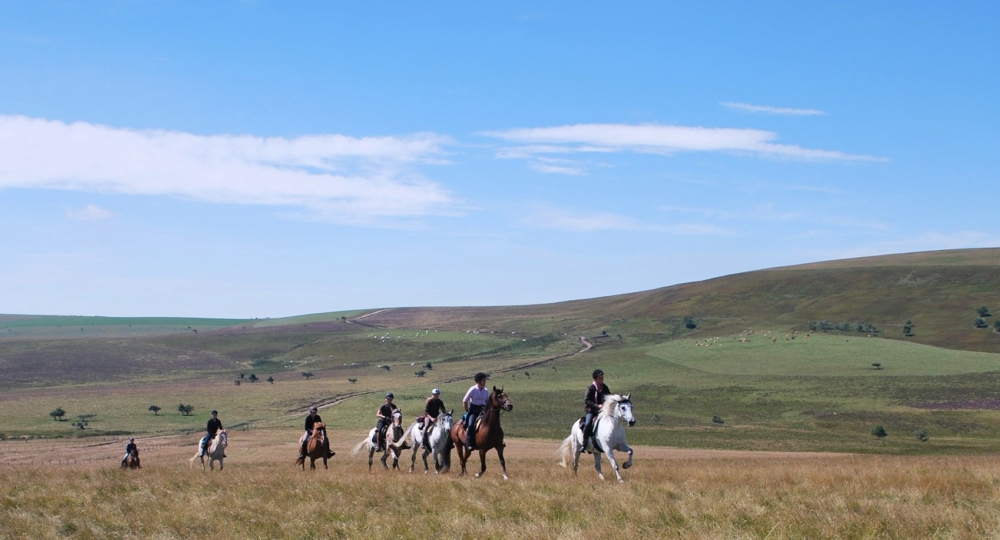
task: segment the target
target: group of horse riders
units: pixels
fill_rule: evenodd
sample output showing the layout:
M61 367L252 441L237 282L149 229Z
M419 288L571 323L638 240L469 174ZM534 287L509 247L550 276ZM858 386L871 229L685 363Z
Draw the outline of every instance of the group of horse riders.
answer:
M489 399L489 392L486 388L487 374L480 372L474 376L475 384L467 391L462 401L465 412L463 418L466 434L466 449L473 449L475 422L482 413ZM587 388L584 399L585 406L584 441L593 435L593 421L599 413L605 397L612 393L604 383L604 372L598 368L592 374L593 381ZM385 395L385 401L377 411L377 423L373 442L380 451L384 449L385 431L392 423L392 415L400 409L393 403L394 395L390 392ZM426 401L422 423L423 441L425 448L428 444L429 429L446 410L444 403L440 398L441 391L435 387ZM224 428L216 410L211 410L211 417L206 426L206 435L201 439L199 457L205 454L208 443ZM308 440L311 436L316 423L322 422L317 407L312 406L305 420L305 435L301 438L300 457L305 457ZM122 464L131 453L139 454L134 439L130 437ZM331 450L325 426L321 428L324 438L327 457L333 457L336 453Z

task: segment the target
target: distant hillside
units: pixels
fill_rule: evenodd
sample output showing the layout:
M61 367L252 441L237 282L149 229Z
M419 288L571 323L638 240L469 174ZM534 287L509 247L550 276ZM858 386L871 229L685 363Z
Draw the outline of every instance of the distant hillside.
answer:
M962 350L1000 352L1000 334L992 330L1000 315L983 317L988 328L974 328L980 306L1000 312L1000 247L901 254L831 261L748 272L641 292L583 300L527 306L398 308L315 314L280 319L246 320L0 316L0 338L17 336L50 338L149 335L192 332L304 332L364 327L379 329L412 328L505 331L530 328L534 332L585 332L627 323L632 334L645 328L661 337L694 336L734 332L754 328L805 330L810 321L873 323L882 337ZM693 317L698 327L692 331L681 324L684 317ZM912 321L912 336L903 336L905 322Z
M691 334L725 333L760 327L806 329L809 321L874 323L880 336L960 350L1000 352L1000 333L993 331L994 316L983 317L989 328L975 328L973 322L978 316L977 309L984 306L1000 313L1000 248L940 251L860 258L754 271L648 291L593 299L532 306L469 308L411 308L387 310L365 319L367 323L387 327L475 327L527 319L559 319L583 328L593 328L625 319L644 319L677 324L688 315L699 324ZM905 337L902 330L906 321L912 321L912 336Z

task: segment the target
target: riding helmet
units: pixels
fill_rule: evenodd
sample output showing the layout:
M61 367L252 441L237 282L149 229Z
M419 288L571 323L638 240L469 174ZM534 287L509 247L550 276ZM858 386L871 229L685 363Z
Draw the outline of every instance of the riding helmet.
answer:
M318 408L314 406L310 407L310 412L318 412Z
M481 372L477 372L473 379L477 382L487 379L488 377L485 373Z
M440 395L441 393L441 392L438 388L434 388L431 393L433 394L431 395Z
M604 372L600 369L595 369L593 372L592 377L593 379L597 379L599 377L604 375Z
M216 415L214 414L218 414L218 411L217 410L213 410L212 409L211 414Z
M394 398L393 393L390 392L385 395L386 400L387 399Z

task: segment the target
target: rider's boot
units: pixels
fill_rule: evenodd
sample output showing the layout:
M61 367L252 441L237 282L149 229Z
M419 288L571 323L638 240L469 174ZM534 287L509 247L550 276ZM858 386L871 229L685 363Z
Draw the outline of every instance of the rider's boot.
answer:
M299 458L303 460L306 456L306 442L302 442L300 449L300 453Z

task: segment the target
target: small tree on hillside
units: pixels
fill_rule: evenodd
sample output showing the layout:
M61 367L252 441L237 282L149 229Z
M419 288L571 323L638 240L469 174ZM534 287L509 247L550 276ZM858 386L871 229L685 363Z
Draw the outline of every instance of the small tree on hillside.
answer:
M1000 332L1000 320L996 320L994 324L994 329L995 331Z
M886 437L888 434L885 429L882 425L878 425L873 427L871 431L872 435L880 439Z
M62 421L62 420L66 413L61 407L56 407L58 408L49 413L55 421Z
M909 337L913 336L912 330L912 326L910 325L904 325L903 330L903 332L904 336Z
M432 370L433 368L432 363L428 361L428 362L425 363L424 366L427 370Z
M882 367L881 363L877 362L870 364L877 370L881 370L882 368Z
M241 385L241 379L237 378L238 379L234 379L234 385L239 386Z
M180 403L177 408L180 413L185 416L190 416L195 408L191 405L187 405Z
M685 316L683 319L683 323L686 328L690 329L694 329L698 326L697 325L693 319L693 318L689 316Z
M418 377L423 377L427 374L426 373L424 370L420 370L414 373Z
M985 320L981 317L978 317L974 319L974 326L977 328L986 328L989 326L988 325Z
M312 372L302 372L302 376L306 378L308 381L312 377L314 376Z
M986 317L991 316L991 315L988 308L984 306L981 306L983 307L978 308L977 312L980 317Z
M274 383L274 378L271 376L270 375L266 381L272 384Z
M248 378L249 382L254 383L255 383L259 380L257 376L256 375L252 373Z
M161 410L161 407L154 405L150 405L148 409L148 411L150 411L154 412L154 416L158 416L158 411Z

